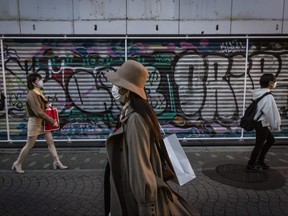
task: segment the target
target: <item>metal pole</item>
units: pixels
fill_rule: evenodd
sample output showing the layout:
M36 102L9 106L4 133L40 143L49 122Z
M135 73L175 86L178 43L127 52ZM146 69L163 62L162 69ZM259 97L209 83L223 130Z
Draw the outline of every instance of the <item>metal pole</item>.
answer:
M6 95L7 97L6 83L5 70L4 53L4 48L3 41L1 38L1 57L2 69L3 83L3 87L5 99L4 98L5 102L5 106L6 120L7 135L7 139L9 143L12 143L10 137L9 119L8 112L7 98Z
M247 84L247 75L248 65L249 49L249 40L248 36L246 40L246 44L245 61L245 68L244 85L243 97L242 112L242 116L244 115L245 111L245 106L246 96L247 88L246 90ZM244 129L241 130L241 135L240 140L243 140Z
M128 53L127 55L128 50L127 43L127 36L125 39L125 62L126 62L128 58Z

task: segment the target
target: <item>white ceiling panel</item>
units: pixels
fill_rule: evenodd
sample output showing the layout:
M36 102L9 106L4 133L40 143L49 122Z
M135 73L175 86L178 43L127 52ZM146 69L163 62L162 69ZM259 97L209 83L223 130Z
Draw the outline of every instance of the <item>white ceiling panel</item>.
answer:
M179 0L158 0L154 1L132 0L127 0L127 16L128 20L140 20L138 19L147 20L155 19L164 20L173 20L179 19Z
M1 0L0 3L0 20L18 20L19 18L18 13L17 0Z
M116 19L121 20L126 19L126 0L92 0L88 1L84 0L74 0L74 19L77 20L105 20Z
M231 12L231 0L181 0L180 3L180 19L183 20L230 20Z
M20 0L19 3L20 19L23 20L72 20L73 18L72 1L70 0L60 0L62 1L56 0Z
M232 11L232 20L257 20L262 19L269 20L273 20L277 19L278 20L282 19L283 15L283 12L284 0L252 0L254 1L248 0L233 0Z

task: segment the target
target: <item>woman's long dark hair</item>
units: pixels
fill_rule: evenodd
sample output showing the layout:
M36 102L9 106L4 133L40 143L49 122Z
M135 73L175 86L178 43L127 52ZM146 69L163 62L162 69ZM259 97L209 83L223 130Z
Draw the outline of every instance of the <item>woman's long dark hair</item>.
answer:
M133 92L130 91L129 94L130 105L145 121L149 127L150 128L150 132L152 136L152 138L155 142L159 143L162 138L161 133L159 128L158 119L156 114L151 106L148 102L148 101L142 98Z

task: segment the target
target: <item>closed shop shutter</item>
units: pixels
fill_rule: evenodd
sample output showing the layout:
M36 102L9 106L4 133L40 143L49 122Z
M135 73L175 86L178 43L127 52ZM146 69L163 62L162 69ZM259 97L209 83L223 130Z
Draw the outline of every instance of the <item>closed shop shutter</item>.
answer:
M25 109L25 100L27 92L27 74L38 73L44 78L44 92L48 99L59 111L61 126L60 130L53 132L55 140L105 140L115 125L121 106L119 102L114 100L110 92L112 85L106 78L105 73L112 71L116 71L125 60L125 55L144 64L149 69L149 75L146 86L146 90L150 103L158 115L160 122L166 133L177 133L178 138L204 139L254 137L254 132L246 133L239 126L239 120L243 113L243 108L247 107L251 100L251 90L259 87L259 78L264 73L274 73L277 77L278 87L272 91L282 117L282 130L274 134L279 137L287 137L287 97L288 63L287 44L284 38L273 38L269 39L251 38L247 47L248 55L246 59L246 38L190 38L186 39L176 38L171 39L167 38L132 38L127 40L127 47L124 39L52 39L4 39L4 47L5 83L1 82L1 92L6 86L6 95L7 109L0 110L0 140L26 140L27 120ZM6 120L7 113L9 125L9 138L7 133ZM247 75L244 74L247 66ZM2 72L0 77L3 81Z

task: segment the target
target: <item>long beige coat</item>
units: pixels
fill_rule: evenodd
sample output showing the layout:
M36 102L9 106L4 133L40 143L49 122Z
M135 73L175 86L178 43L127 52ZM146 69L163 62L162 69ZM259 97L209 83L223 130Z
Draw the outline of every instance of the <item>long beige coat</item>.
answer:
M164 216L175 215L179 216L194 215L199 215L187 202L169 187L161 178L162 176L161 163L155 143L151 143L151 140L148 126L140 115L130 108L126 116L122 121L121 127L107 139L106 145L107 149L108 159L110 166L110 210L112 216L135 216L139 215L144 216Z

